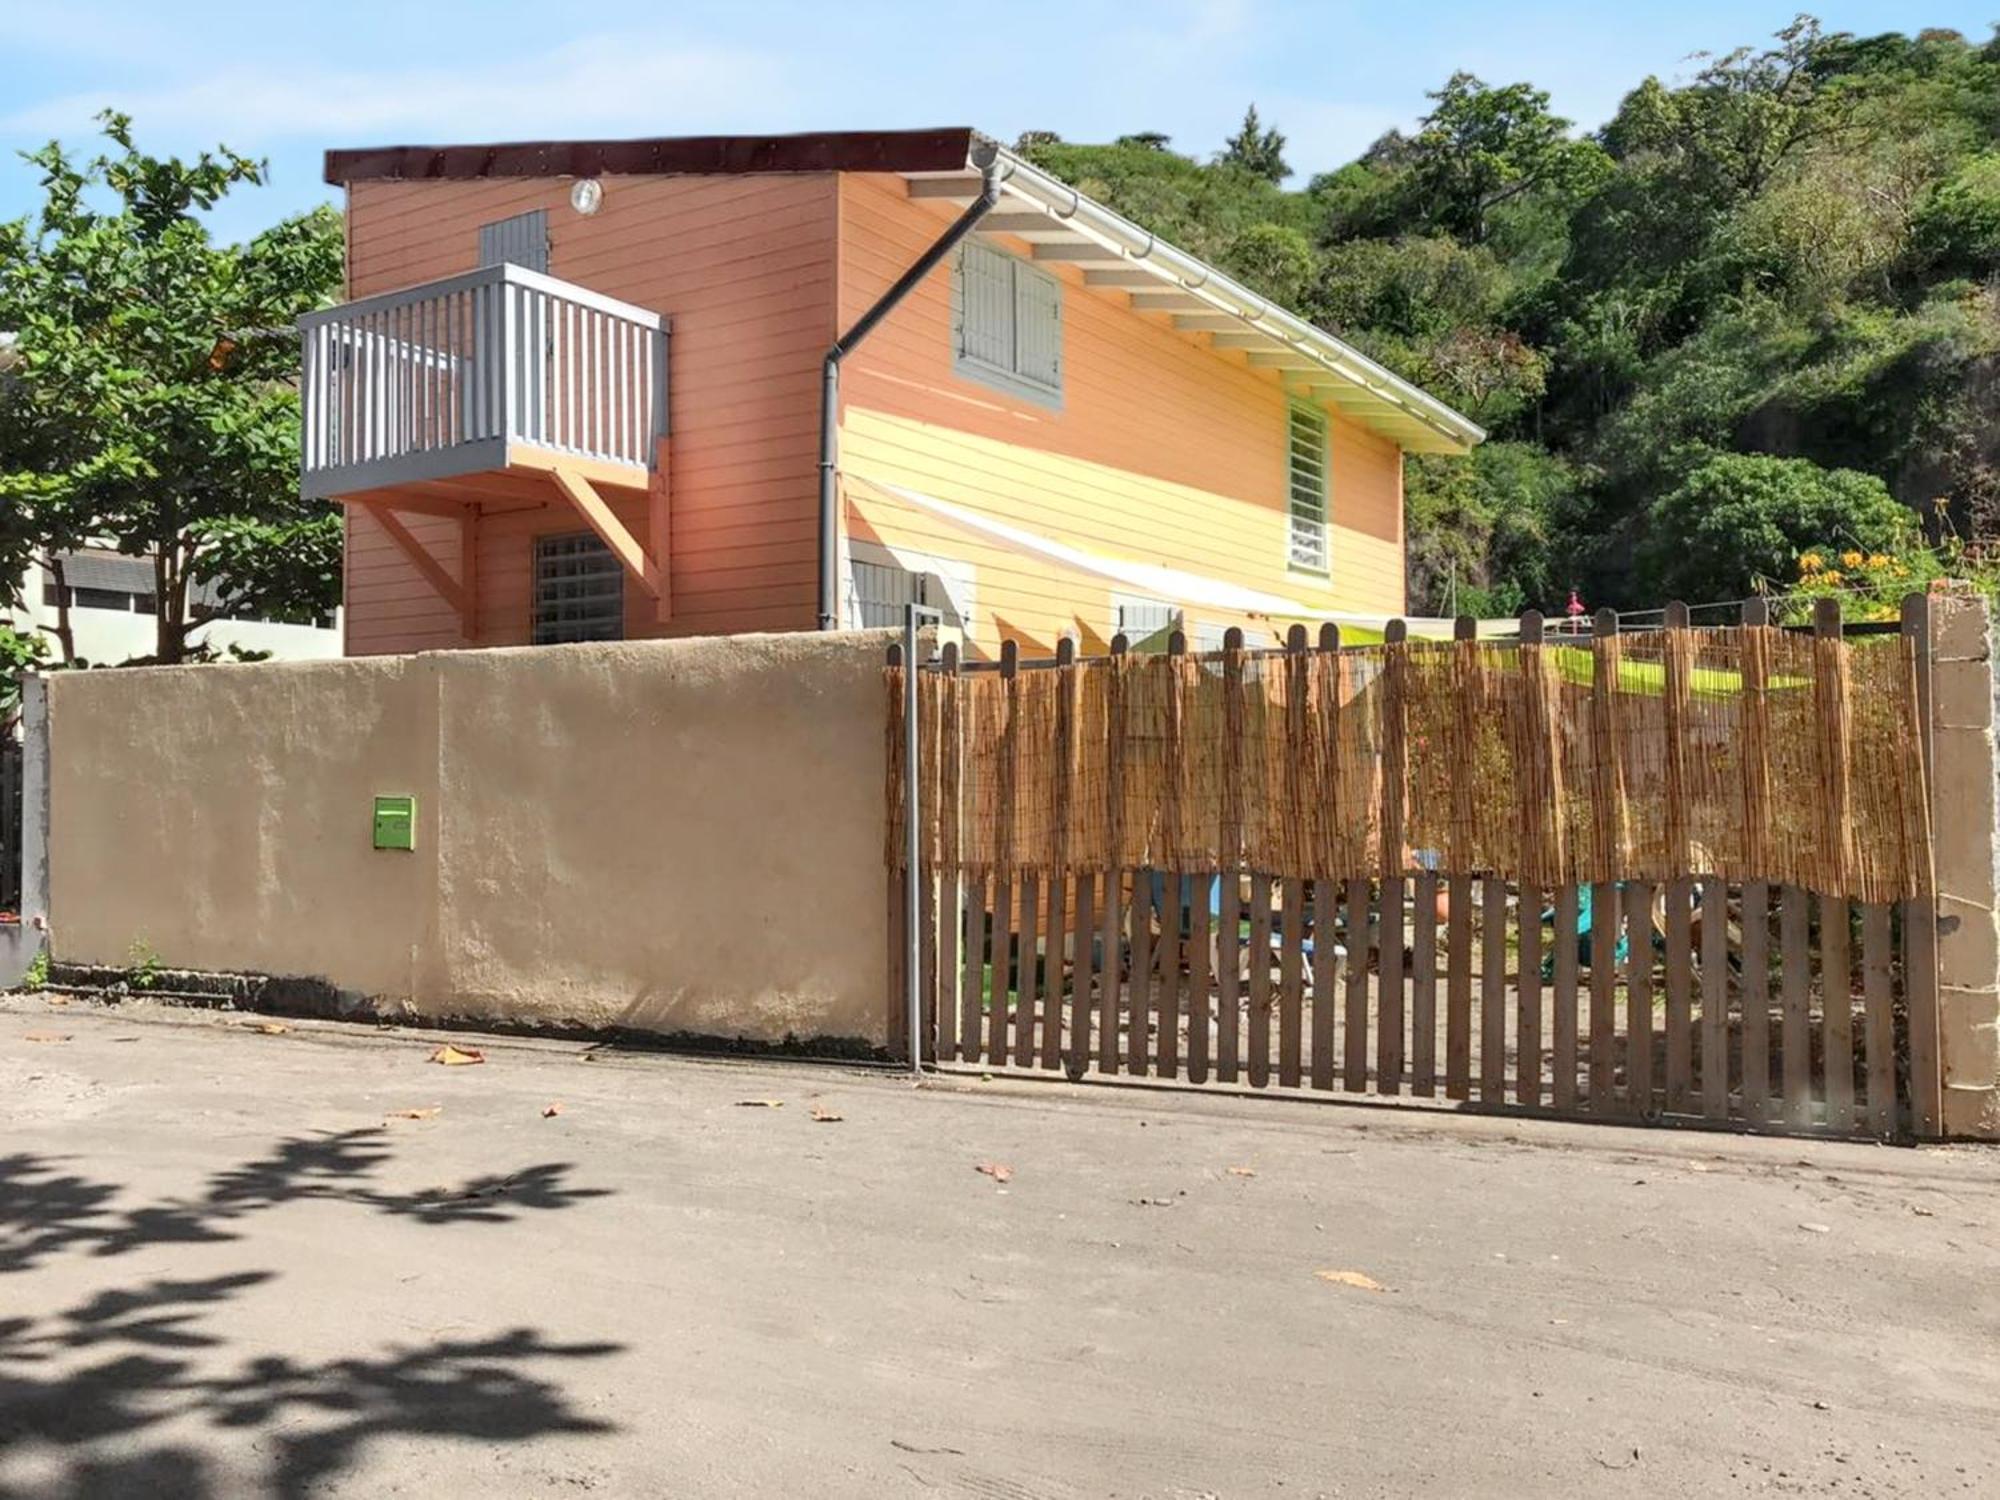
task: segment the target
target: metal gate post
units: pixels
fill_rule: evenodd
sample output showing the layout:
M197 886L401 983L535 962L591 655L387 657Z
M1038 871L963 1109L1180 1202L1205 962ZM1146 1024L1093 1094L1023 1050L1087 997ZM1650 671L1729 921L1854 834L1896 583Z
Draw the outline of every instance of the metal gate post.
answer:
M921 860L918 660L917 652L920 621L941 624L941 610L912 602L905 607L904 636L905 687L904 704L905 934L905 976L910 1059L913 1074L920 1077L923 1071L921 902Z
M1917 957L1929 959L1928 973L1912 974L1910 1055L1917 1135L2000 1137L2000 830L2000 796L1996 796L1994 629L1986 602L1969 599L1934 601L1919 596L1918 606L1930 619L1918 644L1924 679L1926 758L1933 819L1934 895L1927 904L1929 942L1916 945Z
M0 930L0 989L18 986L37 955L48 950L50 940L48 916L49 901L48 858L49 818L49 720L46 678L28 674L21 680L21 717L23 736L20 770L21 814L15 851L20 863L19 925Z

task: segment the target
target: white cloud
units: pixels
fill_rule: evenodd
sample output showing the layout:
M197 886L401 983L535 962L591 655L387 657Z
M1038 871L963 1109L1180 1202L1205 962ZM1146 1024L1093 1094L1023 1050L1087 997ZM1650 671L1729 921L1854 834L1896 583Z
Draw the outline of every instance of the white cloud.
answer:
M194 134L251 151L273 141L302 138L329 145L399 133L430 140L513 139L606 132L645 134L736 128L769 119L789 96L786 65L773 55L749 50L601 34L505 60L349 70L314 67L295 56L259 60L221 48L199 76L161 85L101 89L50 99L0 118L0 134L63 135L85 128L97 111L110 105L135 116L149 133Z

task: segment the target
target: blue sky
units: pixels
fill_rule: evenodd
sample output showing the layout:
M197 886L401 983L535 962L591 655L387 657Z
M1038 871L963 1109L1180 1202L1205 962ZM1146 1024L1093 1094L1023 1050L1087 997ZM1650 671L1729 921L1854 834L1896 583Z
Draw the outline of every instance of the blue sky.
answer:
M271 162L272 184L219 210L217 229L236 236L331 195L319 176L323 149L366 144L970 124L1007 139L1030 127L1090 141L1144 128L1166 132L1183 151L1214 150L1252 102L1290 138L1290 164L1303 175L1348 161L1386 128L1409 125L1424 110L1424 93L1463 67L1494 83L1533 80L1579 125L1596 126L1646 73L1686 76L1691 53L1759 42L1792 18L1798 0L1686 0L1664 5L1528 0L1509 6L1441 0L1419 6L1280 0L1004 1L986 8L884 0L739 0L735 3L606 0L570 13L545 3L352 0L303 6L223 0L0 0L0 218L21 214L34 200L34 177L14 153L54 136L87 147L94 112L111 105L131 113L148 148L187 151L218 141ZM1817 11L1829 28L1865 33L1933 25L1988 36L1994 0L1830 0Z

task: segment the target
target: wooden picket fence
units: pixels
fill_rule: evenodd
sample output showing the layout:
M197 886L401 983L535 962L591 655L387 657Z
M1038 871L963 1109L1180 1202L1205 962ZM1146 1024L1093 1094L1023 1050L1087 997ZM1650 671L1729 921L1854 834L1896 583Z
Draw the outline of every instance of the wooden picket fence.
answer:
M904 1000L909 953L919 965L923 1056L942 1065L1429 1100L1584 1118L1705 1121L1754 1128L1898 1136L1935 1133L1940 1112L1934 897L1928 884L1879 901L1720 871L1633 872L1562 883L1495 869L1450 869L1450 851L1407 852L1397 827L1375 842L1380 864L1367 874L1287 873L1203 859L1196 868L1078 868L1062 848L973 863L962 845L976 798L1034 798L1010 757L996 787L966 787L964 731L946 694L924 728L945 743L925 792L938 820L920 867L918 940L910 944L893 829L889 886L892 1049L909 1056ZM1928 611L1916 600L1902 621L1924 725L1928 723ZM1058 671L1078 665L1067 643L1053 662L962 665L950 647L925 675ZM1048 728L1058 738L1091 731L1060 713ZM1072 745L1059 743L1049 776L1077 763ZM1522 641L1541 640L1541 620L1524 616ZM1839 636L1838 617L1821 613L1818 634ZM1746 629L1773 636L1754 605ZM900 754L892 751L892 792L900 797ZM1840 798L1850 795L1844 740Z

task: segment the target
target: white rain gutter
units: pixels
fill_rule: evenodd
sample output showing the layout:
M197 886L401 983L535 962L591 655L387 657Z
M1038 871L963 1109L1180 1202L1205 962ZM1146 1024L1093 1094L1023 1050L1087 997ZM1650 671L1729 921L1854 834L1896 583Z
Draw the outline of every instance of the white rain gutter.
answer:
M1462 450L1469 450L1487 436L1481 427L1339 340L1246 288L1213 267L1153 235L999 146L994 169L1005 191L1021 197L1078 234L1144 268L1156 270L1188 294L1262 332L1380 400L1390 404Z

